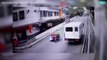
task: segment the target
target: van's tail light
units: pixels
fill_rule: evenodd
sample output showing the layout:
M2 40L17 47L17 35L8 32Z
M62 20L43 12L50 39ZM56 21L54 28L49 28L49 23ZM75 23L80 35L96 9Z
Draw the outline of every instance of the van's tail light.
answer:
M76 41L79 41L79 39L76 39Z
M67 39L64 40L67 41Z

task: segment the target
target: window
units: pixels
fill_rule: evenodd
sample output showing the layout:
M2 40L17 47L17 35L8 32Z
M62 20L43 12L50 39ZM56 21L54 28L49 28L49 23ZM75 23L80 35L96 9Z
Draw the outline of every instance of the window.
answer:
M17 12L14 12L13 15L13 21L18 21L18 16Z
M57 16L57 12L54 12L54 16Z
M4 7L2 6L0 6L0 17L4 17L5 16L4 13Z
M8 12L8 15L11 15L12 13L12 5L8 5L7 7L8 11L7 9Z
M78 27L75 27L75 31L77 32L78 31Z
M43 11L43 16L46 17L47 17L47 11Z
M54 15L57 16L58 16L58 12L54 12Z
M72 27L68 27L67 26L66 31L68 31L72 32L73 30L73 28Z
M37 12L35 9L34 12Z
M48 12L48 16L52 16L52 12L50 12L52 11Z
M40 17L43 17L43 11L40 11Z
M58 12L54 12L54 15L57 16L58 16Z
M25 18L24 11L19 11L19 19L21 20Z
M58 12L56 12L56 16L58 16Z

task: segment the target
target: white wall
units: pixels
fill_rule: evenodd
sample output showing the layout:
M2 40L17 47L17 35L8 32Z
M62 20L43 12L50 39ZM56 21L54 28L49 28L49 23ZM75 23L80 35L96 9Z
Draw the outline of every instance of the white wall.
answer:
M35 23L39 21L40 17L38 10L40 8L36 7L32 7L30 6L28 7L14 11L15 12L20 10L24 10L25 11L25 15L25 19L17 21L16 20L13 24L13 27L17 27L21 26ZM26 12L28 9L29 11L29 13ZM37 10L35 13L34 10Z

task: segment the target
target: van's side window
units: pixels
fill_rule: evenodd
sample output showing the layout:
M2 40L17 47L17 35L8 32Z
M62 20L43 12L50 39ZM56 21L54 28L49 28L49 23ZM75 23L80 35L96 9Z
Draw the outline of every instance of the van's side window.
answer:
M71 27L66 27L66 31L68 31L72 32L73 30L73 28Z
M78 27L75 27L75 31L78 32Z

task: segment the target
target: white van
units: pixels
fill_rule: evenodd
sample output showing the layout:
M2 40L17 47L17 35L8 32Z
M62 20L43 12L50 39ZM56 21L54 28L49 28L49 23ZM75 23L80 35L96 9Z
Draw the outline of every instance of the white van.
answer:
M64 26L64 36L65 40L69 41L70 42L81 42L81 39L83 34L83 30L84 24L81 22L71 22L69 23Z

